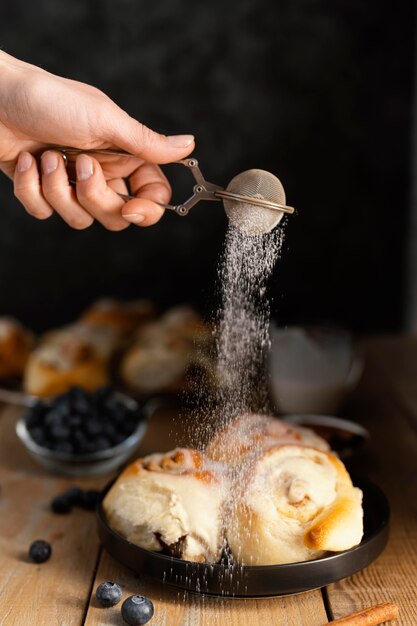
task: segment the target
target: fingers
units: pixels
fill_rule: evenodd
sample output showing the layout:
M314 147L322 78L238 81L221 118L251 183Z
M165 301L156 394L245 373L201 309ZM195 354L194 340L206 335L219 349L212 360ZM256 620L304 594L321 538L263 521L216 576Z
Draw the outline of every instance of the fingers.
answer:
M89 227L93 222L93 217L79 204L74 190L71 186L69 182L67 173L62 156L58 152L52 151L47 151L42 154L41 160L42 180L42 189L44 197L49 204L62 218L65 222L73 228L80 230Z
M14 176L14 194L30 215L38 219L46 219L52 215L53 209L43 197L38 169L36 162L30 153L26 152L22 152L19 156Z
M97 160L90 156L81 153L76 160L76 173L77 177L76 190L77 199L82 206L107 229L114 231L119 231L128 227L129 223L121 216L121 211L125 204L125 202L107 183L100 165ZM126 194L126 189L122 192Z
M42 177L40 177L36 161L29 153L24 152L19 155L14 177L14 186L15 194L30 215L39 219L45 219L51 216L54 210L72 227L78 229L84 229L91 225L93 219L78 203L74 191L70 186L62 157L58 152L48 151L41 156L41 163Z
M114 170L115 177L107 182L100 163L89 155L81 154L76 159L76 190L70 185L66 168L61 153L49 149L41 156L41 178L35 159L28 153L21 153L14 175L15 194L25 207L29 214L40 219L44 219L50 216L54 210L73 228L79 229L88 228L96 218L109 230L117 231L125 229L131 223L143 226L154 225L162 216L165 210L159 205L168 203L172 192L169 183L159 167L150 163L141 164L138 168L136 162L130 163L129 180L132 193L138 197L127 202L117 194L127 194L128 191L124 179L118 177L120 167L124 171L127 165L116 163ZM137 168L131 173L132 165Z
M130 176L129 180L132 192L137 198L126 203L122 210L123 217L128 221L134 224L142 226L149 226L154 224L162 217L164 210L159 204L163 205L169 202L171 195L171 188L168 181L160 168L152 164L143 164Z

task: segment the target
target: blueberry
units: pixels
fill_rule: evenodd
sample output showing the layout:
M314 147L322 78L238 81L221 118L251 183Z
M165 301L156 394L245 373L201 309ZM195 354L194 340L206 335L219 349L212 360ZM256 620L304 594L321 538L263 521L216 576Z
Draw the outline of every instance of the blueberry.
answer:
M154 611L153 603L147 598L140 595L132 595L123 602L121 609L122 616L125 622L131 626L139 626L147 623L153 617Z
M65 493L62 495L58 495L53 498L51 502L51 508L54 513L63 514L69 513L72 508L72 503Z
M32 438L38 445L43 446L45 445L46 439L46 434L43 428L39 427L34 427L28 430Z
M46 561L50 558L52 551L50 544L43 540L35 540L31 545L29 549L29 557L36 563L42 563Z
M55 439L56 440L63 440L61 441L68 440L68 439L70 435L70 429L66 426L62 424L56 423L51 426L49 430L51 437Z
M101 434L103 430L102 425L99 420L95 419L88 419L85 424L85 431L88 435L95 436Z
M113 440L117 433L117 431L114 425L110 422L109 423L105 423L103 427L104 434L111 440Z
M64 441L60 441L54 442L51 446L51 447L54 451L66 454L73 454L74 452L74 448L70 441L68 441L62 440Z
M68 488L63 495L67 498L72 506L74 506L78 505L82 498L83 490L76 486L71 486L73 487Z
M111 447L111 444L109 438L102 436L96 439L92 442L94 445L95 451L102 451L107 449Z
M91 396L88 392L83 389L77 387L73 387L68 393L68 399L71 406L75 412L83 414L88 414L92 407L92 400Z
M114 606L121 600L122 596L122 590L120 586L116 583L107 581L102 583L97 587L96 592L96 597L101 606L105 607L109 607Z
M83 419L80 415L74 414L70 414L72 415L69 415L66 421L67 426L72 430L78 429L79 427L83 425L84 420Z
M59 408L53 408L45 415L44 422L45 426L50 427L57 425L62 425L64 421L66 414Z
M80 430L76 430L72 435L71 439L73 443L74 448L74 452L79 453L83 453L87 452L87 445L89 441L85 433Z
M34 406L30 408L26 414L25 413L24 419L28 428L32 426L39 425L42 423L45 412L48 410L45 404L41 402L37 402Z
M53 401L51 406L54 408L63 407L67 410L68 408L69 410L69 404L70 404L68 399L67 394L62 394L57 396L56 396Z
M82 492L78 505L85 510L89 510L94 511L99 503L101 497L101 493L96 490L86 490Z
M86 395L80 395L72 400L71 405L74 411L80 415L84 416L89 415L92 409L92 402L90 397Z

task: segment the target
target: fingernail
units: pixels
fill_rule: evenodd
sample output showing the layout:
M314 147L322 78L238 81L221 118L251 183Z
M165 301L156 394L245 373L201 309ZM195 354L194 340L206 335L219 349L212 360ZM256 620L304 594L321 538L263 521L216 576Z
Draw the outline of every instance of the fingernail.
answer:
M58 158L55 152L46 152L42 155L41 160L42 170L44 174L49 174L53 172L57 169L58 165Z
M123 218L132 223L137 224L141 223L145 220L145 216L142 214L139 213L135 214L127 214L123 215Z
M32 156L27 152L22 152L19 156L17 164L17 172L22 173L26 171L31 167L32 163Z
M179 148L184 148L190 146L194 141L194 136L192 135L174 135L170 136L167 136L167 140L172 147Z
M93 174L93 161L86 155L82 154L77 157L76 163L76 167L77 181L84 181L90 178Z

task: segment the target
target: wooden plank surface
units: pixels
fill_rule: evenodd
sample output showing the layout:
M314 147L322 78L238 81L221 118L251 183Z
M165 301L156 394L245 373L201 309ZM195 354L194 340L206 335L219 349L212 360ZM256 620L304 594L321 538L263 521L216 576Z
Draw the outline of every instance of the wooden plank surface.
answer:
M371 435L371 443L366 455L356 463L356 470L367 473L384 490L389 500L392 514L390 537L386 550L374 564L352 577L328 587L327 592L331 613L336 618L374 604L386 601L396 602L400 608L400 619L393 622L407 626L415 626L417 622L417 597L416 593L417 579L417 343L397 339L371 342L367 343L367 364L364 378L349 410L351 416L368 428ZM406 408L415 414L406 415Z
M115 580L122 585L124 597L134 593L144 593L152 599L156 610L151 626L270 626L321 626L327 623L325 608L320 591L293 597L259 600L221 600L182 593L141 579L125 569L99 548L96 536L94 514L78 510L66 516L53 515L49 510L50 498L70 484L101 487L111 476L87 480L64 479L50 475L32 461L14 434L14 423L20 411L11 407L0 411L0 626L65 626L122 625L119 606L113 609L99 609L94 598L95 587L104 580ZM356 469L366 473L380 484L389 497L392 509L391 537L387 549L378 561L359 574L328 587L326 591L330 612L337 618L370 605L389 600L397 602L401 612L400 620L391 624L417 625L416 581L417 577L417 340L396 339L369 342L367 348L368 359L365 378L349 409L349 416L364 424L371 431L372 443L369 451L358 460ZM187 443L186 419L175 419L172 410L156 414L138 451L140 455ZM50 540L54 551L51 560L41 566L30 563L26 556L30 542L38 538Z
M14 433L14 425L20 409L8 408L0 413L0 620L1 626L51 625L64 626L77 626L83 624L89 592L97 562L99 546L95 531L95 517L93 513L79 510L70 515L55 515L48 509L51 497L62 491L75 481L58 478L46 473L29 457ZM44 539L50 542L53 548L53 555L49 561L41 565L33 564L27 556L30 543L37 539ZM79 481L86 488L101 481Z
M204 597L175 590L151 583L135 575L119 564L103 551L93 588L93 592L101 581L110 580L118 582L123 590L123 598L139 593L148 597L153 601L155 608L155 616L150 624L154 626L321 626L328 623L320 590L292 597L256 600L236 600ZM126 626L120 615L120 606L110 609L99 609L93 594L85 622L86 626Z

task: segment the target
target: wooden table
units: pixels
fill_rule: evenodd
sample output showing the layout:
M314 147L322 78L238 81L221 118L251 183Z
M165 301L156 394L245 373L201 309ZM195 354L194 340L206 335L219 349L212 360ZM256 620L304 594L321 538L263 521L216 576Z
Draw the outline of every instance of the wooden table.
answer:
M366 365L364 378L346 413L368 428L372 437L371 449L356 464L385 490L392 506L392 523L389 543L383 555L364 571L324 589L292 597L258 600L225 600L206 598L180 592L141 579L117 563L100 548L96 535L94 514L79 510L67 515L55 515L49 511L50 498L75 482L50 475L33 462L15 436L14 424L21 411L15 407L3 405L0 415L0 626L66 626L121 625L120 608L102 609L97 606L94 595L97 585L104 580L114 580L121 584L125 597L135 593L147 594L155 604L152 626L322 626L330 620L380 602L393 601L400 606L400 619L391 623L416 626L417 619L417 338L373 339L365 344ZM186 443L180 423L170 412L160 412L153 419L139 450L140 455ZM48 540L53 546L53 556L46 564L36 565L28 561L27 551L31 542L39 537ZM98 479L75 481L82 486L101 487L110 478L106 476Z

